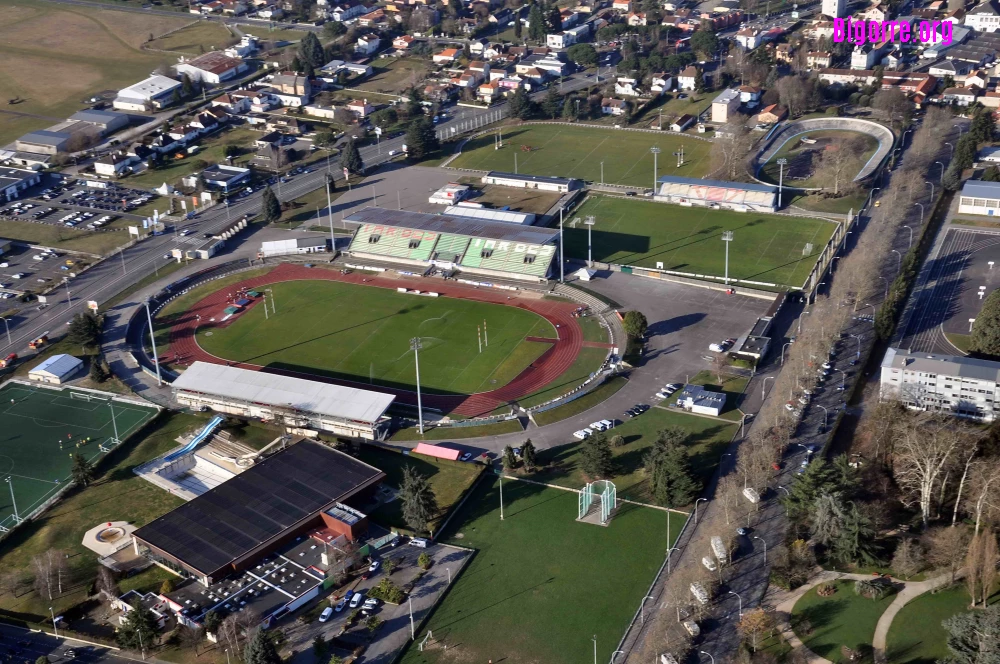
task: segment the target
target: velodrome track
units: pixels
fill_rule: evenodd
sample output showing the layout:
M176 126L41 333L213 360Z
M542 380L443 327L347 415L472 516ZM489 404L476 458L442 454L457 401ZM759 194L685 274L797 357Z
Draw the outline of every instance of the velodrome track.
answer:
M434 280L434 290L444 296L518 307L538 314L556 326L559 338L547 340L552 346L509 383L494 390L470 395L448 395L422 394L422 401L425 407L469 417L483 416L503 405L524 397L555 381L570 368L584 346L611 348L610 344L584 341L581 329L572 315L578 304L552 301L534 297L524 297L515 292L485 288L481 289L457 283ZM343 275L338 271L283 264L270 273L227 286L197 302L170 330L170 356L185 364L202 361L279 374L393 394L403 403L416 404L416 392L408 391L290 371L272 369L256 364L231 362L210 354L200 347L195 334L199 325L199 315L204 321L216 316L227 306L227 294L244 287L253 288L284 281L307 280L329 280L392 289L403 287L426 289L427 284L419 278L390 278L354 273ZM572 389L573 385L565 385L565 391Z

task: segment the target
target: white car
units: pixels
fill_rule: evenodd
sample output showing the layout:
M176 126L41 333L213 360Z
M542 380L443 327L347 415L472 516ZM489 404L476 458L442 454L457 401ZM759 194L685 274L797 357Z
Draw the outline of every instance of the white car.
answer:
M592 433L591 429L584 429L574 432L573 436L579 440L584 440L589 437Z
M601 421L590 423L589 428L597 431L605 431L608 427Z
M185 230L180 231L179 235L182 236L186 236L192 233L193 232L189 229L185 229Z
M670 394L666 392L662 391L655 393L655 398L662 399L660 400L669 398Z
M369 610L377 608L379 601L375 598L369 598L363 603L363 608Z
M319 622L324 623L329 620L333 613L333 607L326 607L323 611L319 617Z
M20 272L19 272L12 275L11 274L11 278L16 279L23 279L26 275L27 277L26 273Z
M352 597L350 601L350 608L354 609L359 607L365 597L363 592L356 592Z

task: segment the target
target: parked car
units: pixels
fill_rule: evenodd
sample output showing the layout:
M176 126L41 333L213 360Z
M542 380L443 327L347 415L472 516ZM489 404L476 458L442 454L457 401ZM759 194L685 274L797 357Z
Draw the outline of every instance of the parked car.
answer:
M471 452L465 452L460 456L460 460L464 462L467 462L471 460L473 456Z
M593 432L589 429L585 428L574 432L573 436L579 440L584 440L589 437Z
M348 603L348 599L345 598L340 600L334 608L335 612L340 613L346 607Z
M359 607L364 599L363 591L359 591L354 594L350 601L350 608L354 609Z
M324 623L329 620L333 613L333 607L326 607L323 611L319 617L319 622Z
M429 544L429 540L422 538L413 538L409 541L409 545L414 546L418 548L426 548Z
M373 560L375 561L372 561L368 569L368 571L373 573L377 571L380 567L381 563L377 560Z

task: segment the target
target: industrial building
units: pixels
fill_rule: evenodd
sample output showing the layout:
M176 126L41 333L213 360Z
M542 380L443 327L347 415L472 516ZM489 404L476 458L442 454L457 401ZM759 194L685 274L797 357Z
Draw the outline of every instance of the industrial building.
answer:
M302 440L271 456L232 478L135 531L133 537L134 551L207 587L230 575L251 569L270 553L317 529L353 536L365 515L345 505L352 500L368 500L385 476L383 472L350 456L318 442Z
M170 105L180 93L181 82L165 76L155 74L131 86L121 89L113 103L115 109L141 112L160 109Z
M446 208L444 214L448 215L488 221L494 221L524 225L533 225L536 218L535 213L530 213L480 207L468 205L454 205Z
M59 385L79 375L84 367L83 361L69 354L58 354L50 357L29 371L28 376L29 380L50 384Z
M126 126L129 122L129 117L127 114L108 111L87 109L73 114L68 121L83 123L90 125L97 129L101 135L106 135L111 134Z
M450 215L436 215L369 207L347 217L345 221L360 224L346 252L350 255L427 269L433 266L452 272L530 281L545 281L549 275L556 254L558 230L521 226L505 222L474 219Z
M40 183L41 177L39 173L33 170L7 167L0 167L0 200L11 201L18 198L23 191Z
M964 183L960 196L958 211L961 214L969 214L991 216L1000 215L1000 183L974 180L969 180Z
M240 58L231 57L223 52L212 51L189 60L182 58L180 63L174 67L178 75L187 74L191 80L214 85L233 78L248 70L248 65Z
M37 154L54 155L65 151L72 135L67 132L59 132L47 130L37 130L21 136L15 142L15 147L17 151Z
M581 183L578 179L528 175L491 171L481 178L483 183L502 186L558 192L565 193L578 188Z
M258 257L263 258L286 255L305 254L330 251L330 238L317 236L264 242L261 245Z
M384 414L394 399L393 395L321 382L203 362L195 362L173 382L174 396L180 403L196 408L207 407L217 412L246 417L280 421L288 426L371 440L383 437L390 421Z
M679 204L685 206L699 206L740 211L773 212L777 211L777 188L769 185L737 183L721 181L673 176L661 176L658 180L661 184L654 197L656 201Z

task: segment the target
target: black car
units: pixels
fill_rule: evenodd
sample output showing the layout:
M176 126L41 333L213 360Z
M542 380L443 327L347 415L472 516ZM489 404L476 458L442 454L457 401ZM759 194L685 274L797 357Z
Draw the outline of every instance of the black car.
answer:
M630 418L634 417L639 413L633 408L626 411L625 410L625 415Z

